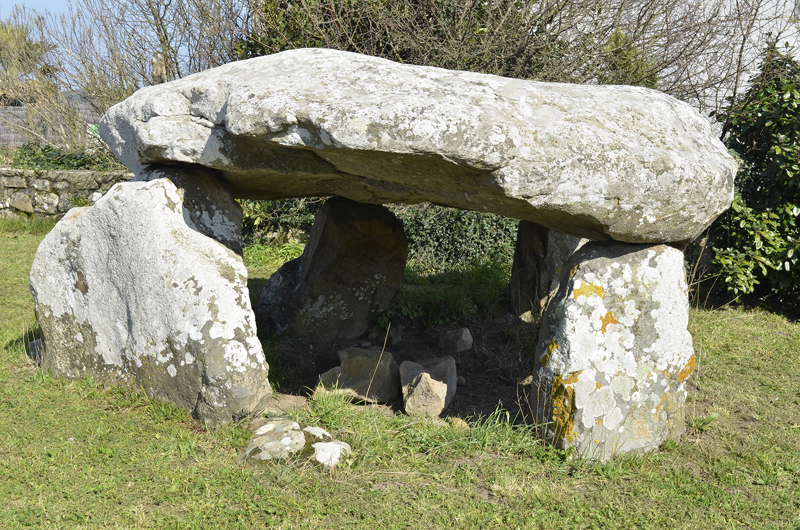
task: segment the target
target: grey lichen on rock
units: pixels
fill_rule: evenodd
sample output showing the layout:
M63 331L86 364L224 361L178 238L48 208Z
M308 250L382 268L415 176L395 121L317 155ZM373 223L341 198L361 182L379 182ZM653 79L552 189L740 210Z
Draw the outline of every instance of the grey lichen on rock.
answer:
M536 353L537 375L533 390L539 423L548 425L549 439L558 446L567 449L572 448L578 456L604 461L621 452L654 450L667 440L677 440L684 431L685 381L694 369L692 338L687 329L689 310L682 252L664 245L649 246L594 242L583 247L572 256L561 276L559 291L546 312Z
M345 442L334 439L328 431L319 427L309 426L302 428L300 424L288 418L257 418L251 422L253 437L242 454L243 458L258 461L269 461L308 458L312 459L327 469L331 469L338 465L342 459L351 454L351 446Z
M397 293L401 283L408 253L408 245L402 222L384 206L363 204L339 197L334 197L326 202L318 213L302 256L287 263L273 275L263 289L257 310L258 323L278 334L327 340L337 338L354 338L363 334L376 316L389 308Z
M639 87L554 84L395 63L384 59L325 49L299 49L220 66L170 83L147 87L110 109L101 121L100 134L119 158L133 171L154 163L202 165L219 171L229 183L236 198L272 198L339 195L364 203L414 203L426 201L464 209L500 213L581 237L641 243L688 242L702 232L732 201L736 164L705 119L690 106L660 92Z
M234 210L238 207L218 182L184 193L167 177L149 182L132 182L117 184L91 208L75 208L68 213L44 239L35 256L30 278L32 293L45 347L41 365L56 376L73 378L91 376L100 381L129 384L193 412L199 418L212 424L230 420L235 414L259 412L270 392L266 365L247 291L247 271L239 254L204 233L192 218L183 199L195 193L215 194L217 204L226 204ZM237 220L211 216L205 232L222 233Z

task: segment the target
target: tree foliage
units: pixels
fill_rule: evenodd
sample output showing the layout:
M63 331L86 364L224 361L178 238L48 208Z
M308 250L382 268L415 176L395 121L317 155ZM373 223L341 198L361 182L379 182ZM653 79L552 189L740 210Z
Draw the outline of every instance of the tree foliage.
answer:
M378 56L406 63L482 72L510 77L548 81L579 83L629 84L659 88L706 111L719 111L725 96L735 95L767 33L781 35L788 23L780 17L789 8L790 0L749 0L741 3L724 0L477 0L255 0L250 33L238 51L241 58L305 47L325 47Z
M54 66L47 61L48 54L53 50L54 46L46 41L35 39L31 34L31 29L17 20L10 19L5 21L0 21L0 105L21 106L35 99L36 94L45 89L50 91L54 90L53 77L55 71Z
M730 291L736 295L770 290L794 299L800 294L800 230L797 225L800 214L800 65L789 56L772 45L765 50L760 71L741 100L733 102L724 116L727 145L741 157L742 163L736 182L736 196L732 209L720 219L716 229L718 233L715 262Z

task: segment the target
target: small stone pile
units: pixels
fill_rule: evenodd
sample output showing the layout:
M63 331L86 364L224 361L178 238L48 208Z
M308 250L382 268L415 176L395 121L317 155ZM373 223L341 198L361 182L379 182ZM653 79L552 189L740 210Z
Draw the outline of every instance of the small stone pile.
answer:
M343 394L359 401L383 403L391 403L398 399L402 391L404 411L409 414L437 417L448 407L456 392L457 380L455 360L450 356L415 361L404 361L399 367L391 353L377 348L367 349L353 347L338 352L341 365L330 370L320 376L322 391Z

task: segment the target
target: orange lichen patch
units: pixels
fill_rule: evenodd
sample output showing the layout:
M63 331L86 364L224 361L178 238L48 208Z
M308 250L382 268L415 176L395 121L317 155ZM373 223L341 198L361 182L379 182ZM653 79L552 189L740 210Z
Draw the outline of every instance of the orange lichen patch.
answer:
M598 425L598 426L603 424L603 420L602 418L598 418L597 422L596 420L596 425Z
M655 407L656 411L659 411L661 408L667 396L666 397L666 393L662 393L661 398L658 405Z
M604 290L602 286L598 286L590 283L581 282L581 286L573 291L573 295L575 299L582 295L588 296L592 294L602 297L604 294Z
M602 333L605 334L609 324L616 324L620 323L616 320L611 311L608 311L605 316L601 318L602 325L601 330Z
M551 354L547 353L543 355L541 362L542 368L544 368L546 367L550 357L550 355Z
M553 427L556 433L554 442L558 446L562 446L564 441L575 441L577 438L577 434L574 430L574 425L576 408L575 401L575 392L571 385L578 382L580 371L567 374L565 378L559 374L553 379L552 394L552 405Z
M649 430L647 424L642 420L638 420L635 425L635 430L637 439L643 440L644 439L648 439L650 436Z
M548 362L554 351L558 349L558 344L555 339L551 339L551 340L547 347L547 352L543 355L541 363L543 368L546 367Z
M694 370L695 366L695 357L696 356L692 355L685 366L681 371L678 376L679 382L683 382Z
M596 385L595 390L597 390L601 389L601 384L600 386L599 382L596 382Z

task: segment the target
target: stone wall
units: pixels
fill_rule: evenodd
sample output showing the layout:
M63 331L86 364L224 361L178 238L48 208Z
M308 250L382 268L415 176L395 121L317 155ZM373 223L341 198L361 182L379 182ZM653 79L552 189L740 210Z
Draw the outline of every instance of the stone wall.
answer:
M84 170L28 170L9 168L0 168L0 218L13 217L24 215L45 216L62 215L77 203L85 201L92 202L96 200L117 182L132 180L133 174L125 170L104 172Z

